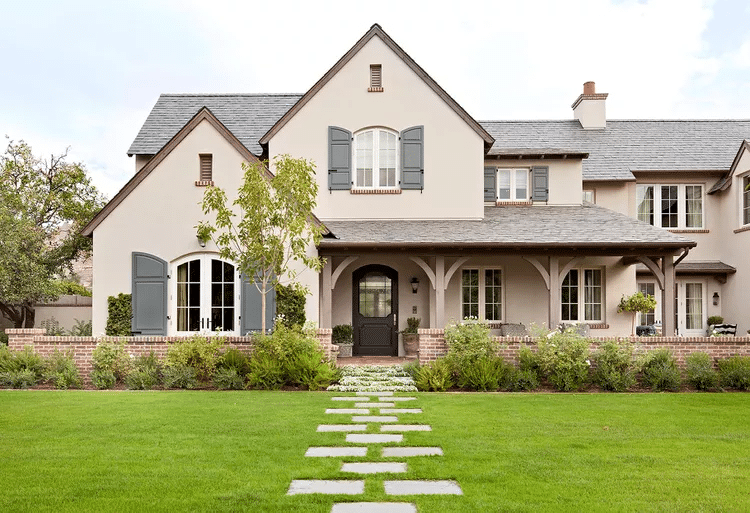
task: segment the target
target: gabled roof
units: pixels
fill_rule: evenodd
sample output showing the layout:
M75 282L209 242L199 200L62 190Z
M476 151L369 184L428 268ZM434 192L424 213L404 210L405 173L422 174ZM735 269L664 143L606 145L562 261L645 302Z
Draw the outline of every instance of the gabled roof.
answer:
M385 32L378 24L374 24L354 46L309 90L298 100L296 104L283 115L260 140L261 145L266 145L278 131L338 73L373 37L378 37L416 74L484 140L486 149L493 145L494 138L473 118L444 90L394 41Z
M260 160L242 144L213 114L208 108L203 107L150 159L148 163L131 178L125 185L89 223L82 229L82 236L92 236L95 229L179 144L202 122L207 120L248 162L256 163ZM272 176L269 170L267 175Z
M730 168L727 172L708 192L708 194L712 194L722 190L726 190L731 184L731 179L734 174L744 152L750 151L750 142L747 140L743 140Z
M482 121L481 123L496 140L487 157L501 155L511 149L565 148L570 151L588 152L589 156L583 163L583 179L593 181L634 180L633 171L727 171L730 167L738 145L745 139L750 139L750 120L632 120L608 120L604 130L583 130L577 120L555 121Z
M261 136L267 132L271 126L301 98L299 94L162 94L155 104L128 151L128 155L154 155L181 130L200 109L205 107L249 150L260 157L262 149L258 142Z
M321 250L364 248L379 250L410 248L449 249L503 249L515 252L533 252L553 250L569 253L585 251L589 254L641 254L645 251L664 253L697 246L694 241L602 207L588 203L581 206L512 206L486 207L482 220L350 220L326 221L326 226L336 238L324 238L320 243Z

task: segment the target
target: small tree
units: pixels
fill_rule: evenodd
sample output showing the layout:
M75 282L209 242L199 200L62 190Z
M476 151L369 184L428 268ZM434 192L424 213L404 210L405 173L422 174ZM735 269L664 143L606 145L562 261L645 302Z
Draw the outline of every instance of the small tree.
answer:
M623 296L618 306L618 312L628 312L632 314L631 335L635 335L635 319L637 313L645 313L653 310L656 306L656 301L653 295L645 295L640 291L628 297Z
M236 199L229 205L226 193L220 188L211 186L207 188L201 204L204 214L215 214L215 224L203 221L196 226L200 240L213 240L217 246L221 257L235 262L245 276L254 278L262 300L262 331L266 333L266 298L268 293L284 280L293 281L296 275L290 265L292 261L299 261L307 268L320 272L324 263L319 257L307 255L307 247L320 241L323 228L312 219L318 188L315 178L314 164L304 159L295 159L287 155L274 157L274 168L275 174L271 174L264 163L243 164L244 176Z

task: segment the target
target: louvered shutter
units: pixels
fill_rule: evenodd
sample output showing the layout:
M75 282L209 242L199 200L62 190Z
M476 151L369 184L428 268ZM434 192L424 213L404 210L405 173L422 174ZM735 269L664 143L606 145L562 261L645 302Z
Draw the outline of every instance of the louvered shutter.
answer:
M497 198L497 188L496 184L497 176L497 172L496 168L492 167L484 167L484 202L495 202Z
M168 266L167 262L153 255L134 252L132 256L132 330L133 334L152 335L160 335L165 336L167 332L167 274Z
M262 297L260 292L254 283L242 274L241 279L241 333L243 336L249 333L258 332L262 331ZM267 295L266 312L266 326L267 330L272 329L276 311L275 290L271 290Z
M200 181L212 181L212 154L200 154Z
M346 190L351 189L351 169L352 147L352 133L342 128L333 126L328 126L329 164L329 171L328 180L329 190Z
M400 136L401 140L401 189L424 189L424 126L416 126L408 128L401 132Z
M532 201L548 201L549 195L549 178L548 176L549 168L545 166L543 167L532 167Z

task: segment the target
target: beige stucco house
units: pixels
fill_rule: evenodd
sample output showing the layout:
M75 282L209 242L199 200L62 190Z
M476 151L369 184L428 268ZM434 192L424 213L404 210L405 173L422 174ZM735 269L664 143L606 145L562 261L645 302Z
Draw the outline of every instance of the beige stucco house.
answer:
M239 276L232 262L223 262L210 242L202 248L194 227L203 217L198 204L210 182L232 193L240 185L241 163L286 154L316 162L319 192L316 214L327 230L319 246L309 250L327 259L323 273L302 272L298 279L311 290L306 314L323 328L352 323L355 329L355 354L399 354L399 334L409 317L421 317L423 327L443 328L448 322L470 316L487 320L496 331L504 324L588 324L594 336L629 335L630 317L616 312L620 298L641 289L658 297L657 311L643 316L642 323L661 323L664 334L704 334L708 315L721 314L744 330L750 328L750 309L742 294L750 285L750 194L746 189L750 179L750 121L614 121L606 119L606 94L597 93L590 81L573 105L573 119L561 121L476 121L376 24L304 95L161 95L128 152L135 157L136 174L84 231L94 239L93 334L105 332L107 296L132 291L134 300L133 332L173 336L211 329L239 335L260 328L257 292Z

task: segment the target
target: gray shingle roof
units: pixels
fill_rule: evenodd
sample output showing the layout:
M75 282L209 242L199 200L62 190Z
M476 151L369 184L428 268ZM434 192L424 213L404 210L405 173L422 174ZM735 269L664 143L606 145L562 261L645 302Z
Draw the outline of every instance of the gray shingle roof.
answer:
M679 262L675 268L676 272L679 274L732 274L736 273L736 268L721 261L686 261ZM644 264L637 264L636 269L638 273L652 273Z
M192 94L161 94L128 151L129 155L143 154L152 155L157 153L201 108L206 107L238 138L247 149L257 156L263 152L258 141L289 108L302 96L298 94L208 94L204 95Z
M606 130L583 130L577 120L556 121L479 121L482 126L497 140L487 155L501 154L510 148L515 149L563 148L589 153L589 158L583 161L583 180L634 180L631 171L728 170L743 139L750 139L750 120L696 120L626 121L608 120Z
M619 213L588 203L582 206L518 206L486 207L483 220L378 220L324 221L325 226L339 239L323 239L320 244L321 248L354 245L370 245L379 247L484 245L498 247L621 247L625 248L644 247L693 247L696 243L687 238L647 224Z

